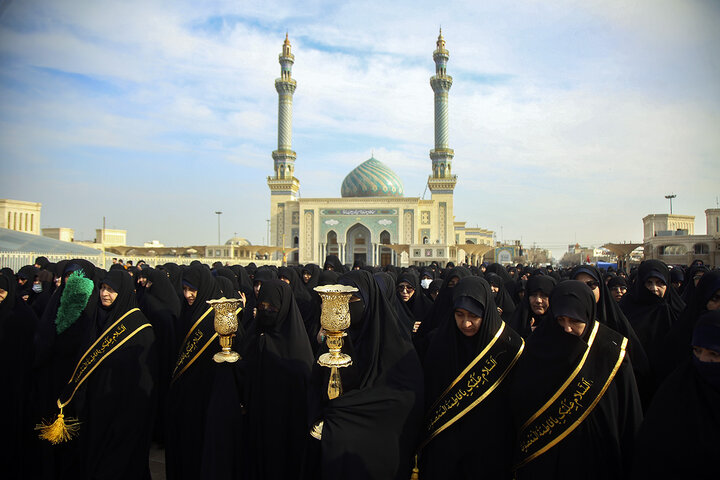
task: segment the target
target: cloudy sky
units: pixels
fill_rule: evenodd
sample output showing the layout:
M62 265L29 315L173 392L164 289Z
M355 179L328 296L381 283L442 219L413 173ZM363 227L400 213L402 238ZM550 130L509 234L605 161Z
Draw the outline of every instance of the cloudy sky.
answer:
M43 202L42 227L74 227L77 239L91 239L105 215L108 227L127 229L131 245L155 239L169 245L217 242L217 210L221 210L222 241L236 234L258 245L265 241L270 198L265 178L272 173L271 151L277 147L277 96L273 84L280 71L277 59L287 30L296 56L293 144L302 197L338 197L344 175L372 154L400 174L407 196L422 196L430 169L429 151L433 146L432 54L440 25L451 54L447 72L455 78L450 95L450 146L455 149L454 171L459 178L455 196L455 219L497 231L497 238L548 247L558 254L570 243L590 244L642 240L642 216L670 210L664 195L676 193L673 212L696 215L696 233L705 233L704 209L716 207L720 188L720 2L712 0L574 1L407 1L381 2L293 1L82 1L0 0L0 197Z

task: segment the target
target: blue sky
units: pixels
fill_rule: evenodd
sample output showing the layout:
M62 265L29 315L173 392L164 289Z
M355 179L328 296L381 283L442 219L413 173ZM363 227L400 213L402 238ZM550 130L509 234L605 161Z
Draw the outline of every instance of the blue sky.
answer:
M705 233L704 209L716 207L720 181L720 3L712 0L408 2L38 1L0 2L0 197L43 202L42 227L74 227L77 239L91 239L105 216L109 227L128 229L129 244L156 239L168 245L213 243L217 240L216 210L222 210L222 241L237 233L255 244L264 243L270 201L265 178L272 173L271 153L277 146L277 97L273 81L281 73L277 59L287 30L297 59L292 72L298 83L294 104L293 147L297 153L296 172L303 197L337 197L345 174L373 153L402 177L406 196L422 196L430 166L429 151L433 146L432 54L440 25L451 54L447 72L455 78L450 95L450 144L455 150L454 171L459 177L455 198L455 219L497 231L499 237L552 248L557 255L570 243L594 244L642 240L642 216L669 211L664 195L675 192L674 212L696 215L696 233Z

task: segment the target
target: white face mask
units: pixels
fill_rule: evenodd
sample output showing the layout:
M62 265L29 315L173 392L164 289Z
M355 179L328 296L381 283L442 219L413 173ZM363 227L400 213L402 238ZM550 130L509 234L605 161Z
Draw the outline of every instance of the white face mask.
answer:
M40 283L36 284L33 284L32 289L35 293L41 293L43 289L42 284Z
M428 289L433 280L426 278L424 279L422 279L420 283L421 283L421 287L424 289Z

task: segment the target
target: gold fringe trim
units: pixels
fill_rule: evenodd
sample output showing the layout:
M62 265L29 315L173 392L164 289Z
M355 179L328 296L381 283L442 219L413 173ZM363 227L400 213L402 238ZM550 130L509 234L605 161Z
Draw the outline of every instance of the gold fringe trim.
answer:
M34 429L40 431L39 438L49 441L54 445L68 441L77 436L81 423L75 418L68 418L67 422L61 410L54 422L49 424L47 421L43 421L43 423L36 425Z

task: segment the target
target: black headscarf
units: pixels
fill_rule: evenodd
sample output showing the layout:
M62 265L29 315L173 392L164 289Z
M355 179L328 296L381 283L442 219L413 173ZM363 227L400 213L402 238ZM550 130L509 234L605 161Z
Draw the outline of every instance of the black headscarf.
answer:
M577 472L586 472L590 478L622 478L629 468L630 454L642 416L640 401L630 363L626 357L603 395L588 416L563 440L516 472L517 478L577 478ZM549 301L553 319L541 323L527 341L525 350L516 368L511 395L516 426L520 426L545 404L571 374L585 352L589 336L595 325L597 309L593 293L585 283L574 280L559 283L553 290ZM608 366L617 362L617 347L622 341L622 336L600 323L591 352L584 363L590 373L603 364L601 371L611 371ZM565 332L555 319L563 314L586 324L582 336ZM592 381L602 381L593 377Z
M267 302L273 310L258 309L254 331L249 332L250 341L245 355L248 373L247 400L248 410L247 417L249 424L247 445L243 448L248 453L246 466L252 478L280 479L302 478L306 444L309 440L307 418L307 390L314 359L302 317L294 298L292 287L281 280L264 281L258 299L258 305ZM284 277L288 273L280 271Z
M597 305L597 320L628 339L628 346L627 351L630 358L644 405L648 405L654 389L652 375L649 361L643 346L637 334L621 309L619 303L613 298L598 269L591 265L583 265L575 267L571 272L570 278L575 279L581 273L589 274L597 282L600 295ZM670 289L670 283L667 288Z
M671 285L669 271L664 262L657 260L646 260L639 266L637 278L632 288L623 297L620 302L620 306L636 333L647 355L651 369L657 381L662 381L663 373L667 371L664 347L665 338L673 324L679 317L685 306ZM645 282L652 276L661 276L667 287L664 297L657 296L645 287Z
M158 373L153 328L143 328L120 346L95 369L68 406L68 414L75 414L82 421L78 439L81 469L77 474L77 478L143 478L149 475L148 459L157 398L155 388ZM95 318L95 336L91 339L92 343L109 327L124 316L124 321L140 326L149 322L138 309L128 315L136 306L134 280L123 270L112 270L102 281L118 293L112 305L104 307L99 300ZM90 341L83 350L90 346Z
M720 290L720 269L704 274L698 283L686 308L678 320L673 324L665 338L665 358L667 362L663 367L662 376L669 374L681 363L687 358L690 343L698 318L707 311L707 304L716 291Z
M543 293L549 297L557 282L551 277L547 275L535 275L529 278L525 287L526 292L521 303L515 311L509 323L511 327L525 339L529 337L533 330L533 326L537 327L542 322L549 316L549 310L543 315L537 318L531 309L529 297L539 292Z
M323 268L324 270L328 270L328 267L332 267L333 271L334 271L340 274L344 273L345 268L339 259L336 255L327 255L325 261Z
M700 263L698 264L694 264L689 267L685 275L686 280L684 288L681 295L682 302L688 303L694 294L696 287L695 281L694 277L698 275L703 275L709 272L709 268Z
M302 273L306 272L310 274L310 278L306 284L306 288L311 291L314 287L318 286L319 277L321 270L318 265L314 264L306 264L302 269Z
M199 354L195 362L175 381L171 384L168 396L168 407L166 446L166 463L168 478L200 478L201 464L196 458L204 448L206 432L206 419L215 382L215 375L219 370L212 357L219 349L219 345L215 342ZM183 270L182 280L197 289L196 299L191 306L183 299L176 335L179 346L190 332L191 328L210 307L205 301L220 298L220 291L209 269L204 265L196 263ZM211 311L201 322L211 331L215 314Z
M312 422L323 419L321 473L323 478L363 479L374 478L407 480L410 473L410 462L422 415L423 397L423 382L420 364L411 342L402 332L395 314L369 272L359 270L346 273L339 279L340 283L358 288L357 296L361 299L364 310L356 313L345 341L352 356L353 365L340 371L346 391L336 399L328 400L326 394L329 369L314 364L312 395L316 395L311 404ZM328 351L324 344L320 352Z
M397 281L397 286L402 282L406 282L414 289L414 293L407 302L403 302L398 292L395 295L400 304L405 306L411 315L412 323L422 321L427 313L433 306L433 301L423 294L423 290L420 285L420 281L417 273L413 270L408 269L399 275ZM414 325L410 325L411 330Z
M460 280L473 274L466 267L458 266L446 273L442 286L434 303L431 310L427 313L420 326L417 332L417 337L424 337L440 325L445 318L447 318L452 309L452 287L447 286L452 280L456 279ZM424 356L424 350L421 346L418 351L421 356Z
M182 280L182 270L180 266L174 263L167 263L163 265L163 269L167 271L168 277L179 299L183 299Z
M506 378L485 400L449 428L442 432L422 450L420 476L429 479L460 478L510 478L512 451L515 435L511 413L508 407L510 379ZM463 278L452 290L454 306L467 309L466 301L476 304L478 309L483 311L482 322L477 333L471 337L466 337L458 328L454 319L439 326L428 349L424 363L427 411L461 373L487 346L502 324L489 284L482 278L472 276ZM512 329L506 326L498 342L506 347L503 354L515 354L522 340ZM493 433L486 435L477 435L480 430Z
M702 363L688 348L685 352L686 357L667 378L657 392L647 413L638 437L632 479L677 478L695 478L715 475L717 468L716 456L720 446L720 363ZM715 346L714 351L720 351L720 310L700 314L691 343L706 347Z
M509 321L515 310L515 305L510 295L505 286L506 284L499 275L492 273L486 273L485 278L490 285L498 288L498 291L494 295L495 304L501 308L502 312L501 316L504 320ZM514 289L514 283L508 282L507 284L512 286Z

